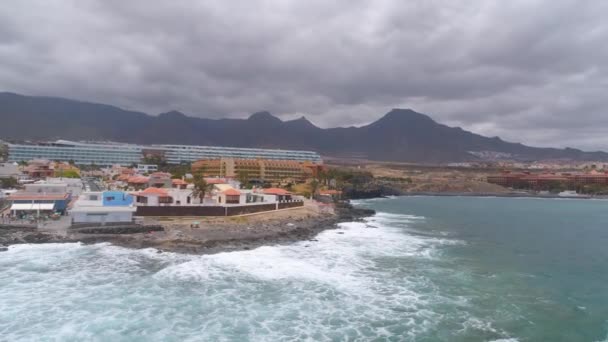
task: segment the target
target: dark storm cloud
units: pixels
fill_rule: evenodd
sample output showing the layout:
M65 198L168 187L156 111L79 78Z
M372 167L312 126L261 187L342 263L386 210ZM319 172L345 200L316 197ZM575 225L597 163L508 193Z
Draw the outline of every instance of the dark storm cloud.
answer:
M533 144L608 149L608 138L602 128L608 126L607 104L608 72L606 66L608 58L608 3L597 1L422 1L152 1L13 1L0 7L0 89L39 95L51 95L103 102L152 113L175 109L200 117L241 117L263 108L287 119L305 114L320 126L347 126L369 123L394 107L406 107L430 114L435 120L481 133Z

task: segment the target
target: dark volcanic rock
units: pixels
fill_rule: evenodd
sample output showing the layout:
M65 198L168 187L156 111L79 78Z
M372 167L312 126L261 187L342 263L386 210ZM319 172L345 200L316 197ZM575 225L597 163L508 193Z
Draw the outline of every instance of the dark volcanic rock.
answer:
M162 231L165 229L161 226L157 225L144 226L130 225L124 226L111 226L103 227L105 226L89 227L79 228L75 229L71 229L71 232L85 234L128 234L145 233L153 231Z
M367 217L375 215L375 210L371 209L361 208L357 208L353 207L351 203L345 202L340 202L336 204L336 209L339 221L343 222L352 221L356 221L361 219Z
M360 186L354 186L350 185L345 187L343 190L343 194L345 198L352 199L364 199L377 198L389 196L399 196L405 194L403 190L389 185L383 184L378 184L371 182Z

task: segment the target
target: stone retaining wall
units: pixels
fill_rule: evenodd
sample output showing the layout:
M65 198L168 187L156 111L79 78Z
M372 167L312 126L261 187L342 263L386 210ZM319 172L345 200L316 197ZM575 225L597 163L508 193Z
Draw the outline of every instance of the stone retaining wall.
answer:
M272 211L276 210L276 202L271 204L250 205L246 206L237 206L227 207L227 211L226 216L230 216L248 214L261 212L268 211Z
M137 216L226 216L226 211L225 207L215 206L138 206L134 215Z
M281 202L278 204L278 208L281 209L292 208L296 207L300 207L304 205L304 202L302 201L291 201L289 202Z
M152 231L164 231L163 227L159 225L151 225L147 226L137 225L125 225L123 226L109 226L103 227L99 226L95 227L91 226L92 227L70 229L71 232L85 234L125 234L146 233Z
M0 224L0 229L10 229L29 230L35 230L37 229L37 225L23 224Z
M279 209L283 209L296 207L300 207L304 205L303 201L292 201L288 202L271 203L227 206L138 206L134 215L137 216L231 216L271 211Z

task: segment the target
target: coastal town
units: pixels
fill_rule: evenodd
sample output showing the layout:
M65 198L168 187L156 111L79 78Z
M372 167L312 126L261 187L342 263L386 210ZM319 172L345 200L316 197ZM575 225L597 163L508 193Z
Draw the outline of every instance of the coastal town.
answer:
M281 227L280 231L299 228L295 223L305 218L311 219L306 225L312 227L319 219L334 218L335 203L342 193L328 182L319 185L319 179L327 170L319 155L313 152L299 151L187 146L141 146L111 143L82 143L60 141L48 144L8 144L8 160L0 164L0 177L2 184L0 195L0 224L9 228L28 228L47 233L51 241L57 238L79 240L98 239L114 241L117 234L146 233L151 237L166 234L159 239L164 243L168 239L167 234L174 234L182 239L185 230L199 229L198 233L219 226L238 226L238 222L269 221ZM230 239L239 239L228 232Z
M10 143L3 145L4 161L0 163L0 224L5 228L22 230L5 238L6 242L27 242L37 233L42 241L109 241L123 245L150 246L185 245L197 247L212 240L255 240L259 238L294 236L294 230L306 235L337 223L341 215L349 218L362 214L348 204L347 199L379 197L393 195L472 195L585 198L605 196L608 185L608 175L603 164L589 163L564 169L550 167L540 170L530 165L485 164L427 165L362 163L331 160L331 165L326 164L318 153L309 151L182 145L139 145L108 142L79 142L59 140L50 142L35 142Z

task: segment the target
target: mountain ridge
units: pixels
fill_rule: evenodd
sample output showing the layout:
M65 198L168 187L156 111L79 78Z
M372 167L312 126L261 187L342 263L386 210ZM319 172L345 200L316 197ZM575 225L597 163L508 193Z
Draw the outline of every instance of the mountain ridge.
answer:
M438 163L484 160L496 155L503 159L531 160L564 159L578 161L608 161L608 152L586 152L576 149L539 148L504 141L498 137L487 137L464 130L459 127L450 127L434 121L430 116L408 109L394 108L374 122L358 127L320 128L304 117L285 121L266 111L259 111L244 119L215 119L192 117L176 110L172 110L155 116L110 105L44 96L31 96L2 92L0 96L0 140L49 140L58 139L83 140L112 140L121 142L151 144L182 144L315 150L326 156L386 161Z

